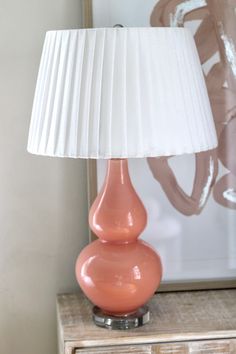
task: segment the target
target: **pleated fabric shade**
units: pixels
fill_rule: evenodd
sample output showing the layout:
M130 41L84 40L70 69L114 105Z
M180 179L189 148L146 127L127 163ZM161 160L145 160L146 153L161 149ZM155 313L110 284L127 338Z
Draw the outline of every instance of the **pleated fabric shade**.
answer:
M189 30L182 28L102 28L100 29L89 29L50 31L46 35L37 82L32 113L28 144L28 151L35 154L64 157L99 158L119 158L175 155L202 151L214 148L218 145L207 92L198 55L193 38Z

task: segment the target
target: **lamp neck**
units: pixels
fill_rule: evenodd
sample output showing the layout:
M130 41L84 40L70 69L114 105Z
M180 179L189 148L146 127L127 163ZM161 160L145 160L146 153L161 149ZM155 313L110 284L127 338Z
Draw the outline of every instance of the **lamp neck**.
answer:
M111 186L111 184L116 184L123 185L129 183L127 184L132 185L129 173L128 164L128 160L126 159L109 159L108 162L107 171L105 181L106 188Z
M89 215L89 224L94 233L103 241L125 243L134 242L145 227L147 218L146 211L133 186L129 175L127 159L110 159L108 163L106 179L102 189L99 193L92 206Z

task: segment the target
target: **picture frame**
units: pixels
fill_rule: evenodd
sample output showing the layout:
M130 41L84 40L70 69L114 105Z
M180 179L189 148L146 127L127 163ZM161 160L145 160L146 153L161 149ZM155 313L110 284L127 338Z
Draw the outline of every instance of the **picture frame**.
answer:
M211 289L215 289L236 288L236 271L235 273L235 277L218 278L214 277L215 278L195 279L182 279L167 281L163 281L158 291L178 291ZM96 160L88 160L87 165L88 187L88 207L89 209L98 193L97 181L98 177L98 171L97 164ZM83 0L83 28L89 28L93 26L93 0ZM89 243L97 238L90 230L89 237Z

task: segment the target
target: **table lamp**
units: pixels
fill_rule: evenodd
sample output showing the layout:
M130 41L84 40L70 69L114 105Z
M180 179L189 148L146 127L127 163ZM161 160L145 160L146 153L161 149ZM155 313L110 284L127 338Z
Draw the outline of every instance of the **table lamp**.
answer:
M108 159L108 168L104 184L92 206L89 215L89 225L99 239L86 246L76 261L76 276L80 286L86 295L94 304L93 317L96 324L103 327L121 329L134 328L149 321L149 312L146 303L156 291L160 283L162 275L162 267L159 255L146 243L138 239L146 224L147 216L144 206L135 191L128 173L127 159L177 155L198 152L216 148L217 142L213 120L203 75L193 38L189 30L182 28L108 28L50 31L46 34L36 87L29 134L28 151L34 154L61 157L101 159Z

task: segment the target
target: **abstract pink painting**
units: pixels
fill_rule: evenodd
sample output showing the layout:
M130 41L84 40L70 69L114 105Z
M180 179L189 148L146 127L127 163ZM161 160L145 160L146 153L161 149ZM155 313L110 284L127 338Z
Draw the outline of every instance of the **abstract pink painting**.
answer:
M210 151L181 157L171 156L167 158L132 159L129 161L130 173L136 189L143 201L148 212L148 225L143 235L143 239L151 243L153 247L157 249L161 256L164 268L164 282L191 282L202 281L207 285L209 281L215 281L230 280L235 282L236 278L236 48L236 0L118 0L93 0L93 27L113 26L118 23L127 26L184 26L189 28L194 36L205 77L219 142L218 148ZM97 165L97 185L99 189L105 173L105 162L99 161Z

